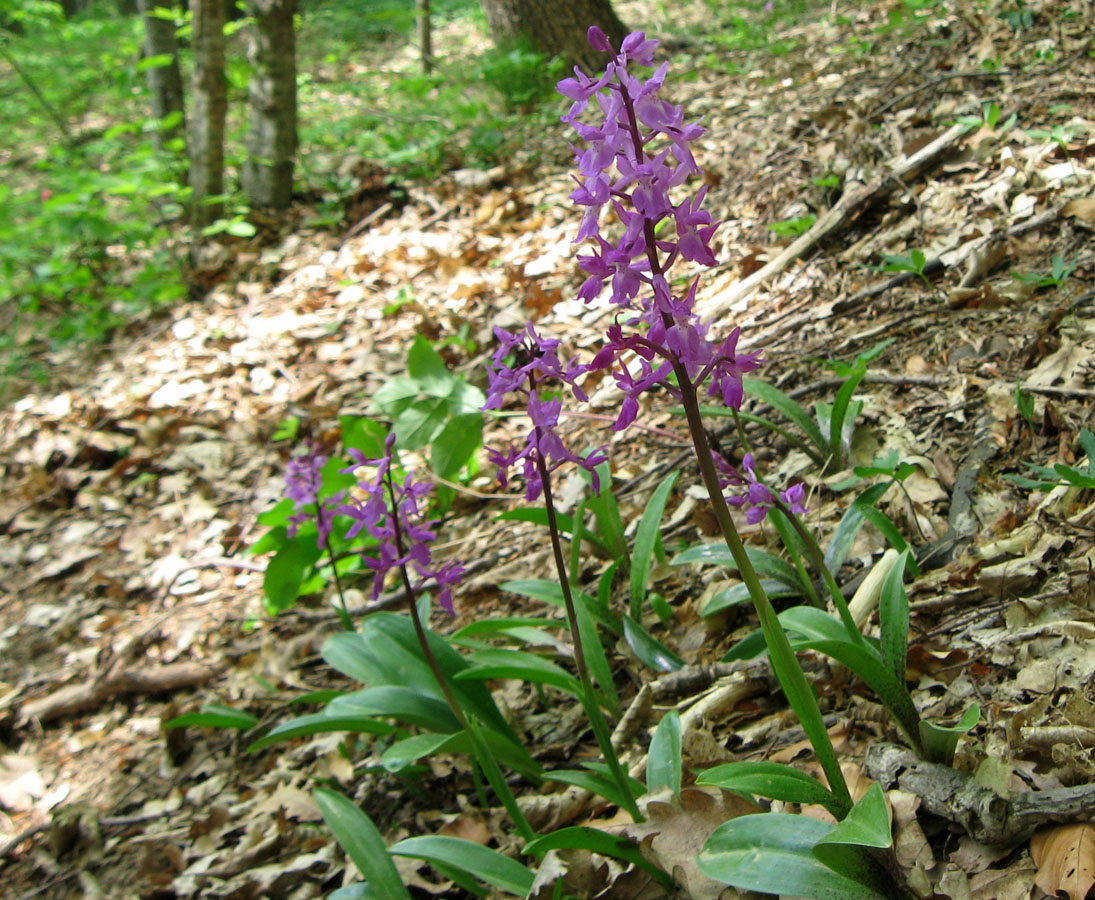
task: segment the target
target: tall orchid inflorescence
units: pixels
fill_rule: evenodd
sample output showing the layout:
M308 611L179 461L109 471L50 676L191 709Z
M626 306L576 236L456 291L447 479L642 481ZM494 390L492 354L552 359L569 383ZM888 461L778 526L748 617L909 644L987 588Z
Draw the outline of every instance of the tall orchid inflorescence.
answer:
M576 241L593 241L593 253L577 257L588 277L578 293L588 303L611 281L611 299L619 308L637 313L609 327L606 344L589 368L615 367L615 379L626 396L614 429L625 429L638 415L640 393L657 385L682 400L682 390L694 391L710 378L708 392L736 410L743 400L742 375L760 366L760 353L738 353L739 328L720 343L713 343L694 309L698 275L683 294L673 292L668 271L682 259L708 268L717 264L710 242L719 224L702 208L707 186L674 204L670 194L700 172L689 145L705 132L698 123L685 123L682 108L659 97L669 64L663 64L645 81L635 77L628 66L651 66L657 43L638 31L626 37L617 53L603 32L595 26L587 34L591 46L612 56L603 74L594 80L576 68L574 77L559 82L558 90L574 102L563 120L572 126L586 145L574 148L580 178L571 199L585 210ZM610 206L623 229L614 244L604 237L599 224L603 210ZM582 115L594 97L601 112L594 124L583 123ZM630 350L637 358L629 367L620 356ZM672 220L672 233L662 225Z

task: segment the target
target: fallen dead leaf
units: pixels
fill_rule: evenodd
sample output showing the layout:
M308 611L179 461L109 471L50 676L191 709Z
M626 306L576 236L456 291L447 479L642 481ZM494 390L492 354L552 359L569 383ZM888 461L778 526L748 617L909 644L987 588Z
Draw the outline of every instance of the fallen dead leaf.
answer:
M1073 900L1083 900L1095 883L1095 827L1088 823L1042 828L1031 838L1030 851L1038 870L1034 882L1049 894L1054 895L1064 892Z

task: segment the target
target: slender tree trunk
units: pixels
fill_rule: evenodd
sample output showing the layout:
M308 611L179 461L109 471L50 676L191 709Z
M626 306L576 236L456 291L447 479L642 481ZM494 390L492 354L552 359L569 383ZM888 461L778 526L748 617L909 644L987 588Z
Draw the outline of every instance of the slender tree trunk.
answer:
M227 109L227 85L224 72L225 62L225 43L224 38L225 0L190 0L193 24L192 42L195 66L190 134L190 183L192 190L191 223L196 230L223 217L223 203L206 203L207 198L224 193L224 134Z
M430 0L416 0L416 20L418 40L422 72L429 75L433 69L432 34Z
M505 47L523 35L529 38L535 47L549 56L560 55L569 63L576 63L590 72L604 68L605 55L592 50L586 40L587 28L596 24L618 45L628 31L616 15L609 0L483 0L483 6L493 40L499 47Z
M161 146L178 139L185 139L184 94L178 59L178 45L174 18L164 18L154 14L157 6L156 0L138 0L139 9L143 19L145 29L144 50L146 58L161 56L170 56L170 63L146 69L147 81L150 90L153 116L162 123L169 115L176 114L178 121L170 127L162 128L158 133ZM171 6L165 8L173 11Z
M294 18L298 0L247 0L248 11L254 20L248 31L248 57L253 69L249 93L251 115L248 139L248 158L242 175L252 206L282 210L289 206L292 194L294 157L297 147L297 107Z

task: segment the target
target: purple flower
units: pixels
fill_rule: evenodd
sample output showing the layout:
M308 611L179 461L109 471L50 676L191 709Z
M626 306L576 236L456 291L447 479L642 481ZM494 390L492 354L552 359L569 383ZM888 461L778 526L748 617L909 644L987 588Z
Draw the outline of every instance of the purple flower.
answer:
M345 471L353 472L362 467L374 468L373 477L359 480L360 496L349 497L337 509L354 520L346 538L351 539L364 529L377 542L370 555L363 555L363 561L374 573L372 597L375 601L380 595L390 572L402 570L409 580L409 569L419 577L411 591L416 595L432 581L437 587L439 604L450 614L454 613L451 590L463 574L464 568L455 561L437 565L433 560L429 544L436 539L432 521L427 519L423 501L433 489L431 484L416 480L414 473L407 473L402 482L397 485L392 471L395 437L390 433L386 440L384 456L368 460L360 451L350 450L355 464Z
M526 486L526 498L531 501L539 497L544 488L542 471L551 472L567 461L591 471L594 490L598 493L600 487L596 467L608 459L603 447L581 456L569 450L557 431L563 398L543 393L547 384L556 382L568 385L576 399L584 402L588 397L576 381L591 368L572 360L564 367L557 357L558 340L541 337L530 322L523 332L511 333L497 327L494 332L500 343L488 368L488 397L483 409L499 408L505 395L514 392L524 396L528 414L533 426L522 448L508 447L504 451L488 448L488 457L498 468L498 481L504 487L508 485L510 470L520 463Z
M577 296L589 303L610 283L612 303L638 314L609 328L605 345L596 355L589 369L616 368L615 378L625 396L614 428L625 429L637 416L639 394L656 386L681 399L680 389L670 381L670 373L687 376L693 389L710 380L707 391L730 407L740 408L743 398L742 378L761 364L761 353L738 353L739 328L720 343L712 341L694 309L698 278L692 278L683 294L675 293L668 272L680 260L706 267L718 265L711 244L719 224L702 207L707 187L676 202L671 197L698 170L690 145L705 131L697 122L685 123L683 110L660 96L669 66L664 63L647 79L634 77L631 67L652 65L657 43L639 32L626 36L617 52L602 31L592 27L588 36L591 46L611 56L603 73L595 79L575 69L576 77L560 83L559 90L576 102L562 119L573 127L585 145L574 148L579 186L570 197L585 210L576 240L592 242L591 253L578 255L578 264L587 276ZM600 232L600 212L609 202L623 228L614 241ZM601 116L592 124L579 119L594 98Z
M712 455L720 475L720 485L724 490L729 489L739 491L744 488L743 492L725 497L728 504L746 510L746 521L753 526L763 521L775 501L772 491L758 479L752 454L746 454L742 460L741 473L728 464L722 456L714 452ZM805 498L805 484L800 482L788 489L779 493L780 500L796 515L805 515L807 510L804 504Z
M331 497L321 499L322 483L322 471L329 458L316 444L309 444L307 452L292 458L287 465L285 497L295 502L295 511L288 521L287 533L290 538L295 537L301 526L310 520L314 520L317 528L317 542L320 547L324 547L333 526L334 515L343 496L342 492Z

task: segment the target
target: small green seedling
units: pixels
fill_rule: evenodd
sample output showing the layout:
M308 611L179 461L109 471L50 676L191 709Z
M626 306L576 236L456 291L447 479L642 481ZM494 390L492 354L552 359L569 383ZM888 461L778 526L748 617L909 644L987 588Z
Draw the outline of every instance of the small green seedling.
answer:
M1038 288L1044 288L1049 287L1060 288L1076 268L1077 262L1075 258L1068 262L1062 256L1054 255L1051 261L1051 270L1048 274L1044 273L1012 273L1016 279L1026 284L1031 284Z

